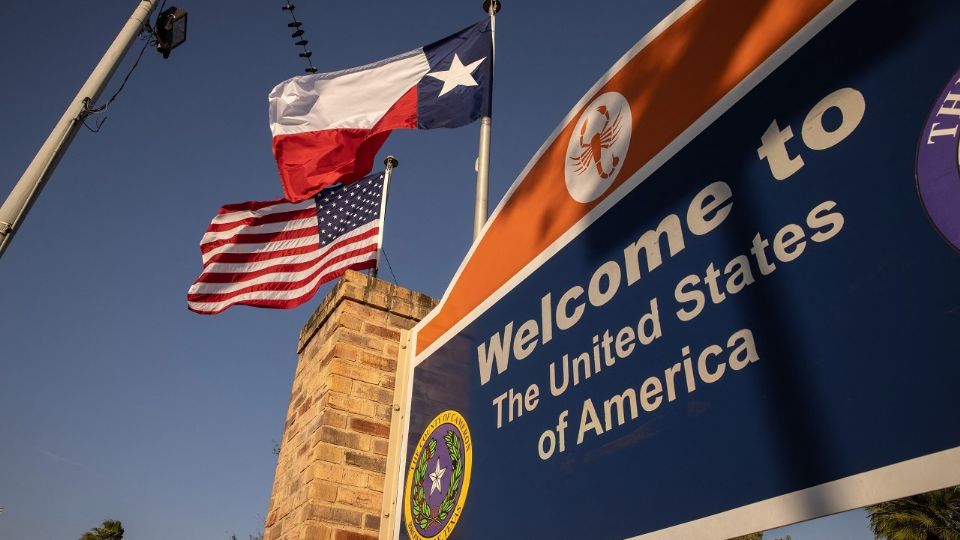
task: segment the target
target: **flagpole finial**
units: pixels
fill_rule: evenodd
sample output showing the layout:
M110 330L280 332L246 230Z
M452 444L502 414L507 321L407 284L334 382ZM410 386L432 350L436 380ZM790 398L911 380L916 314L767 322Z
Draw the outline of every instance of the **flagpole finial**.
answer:
M391 169L396 168L399 164L399 162L394 156L390 155L385 158L383 163L386 167Z
M491 13L491 4L492 6L492 14L498 14L501 8L501 4L500 0L484 0L482 5L485 13Z

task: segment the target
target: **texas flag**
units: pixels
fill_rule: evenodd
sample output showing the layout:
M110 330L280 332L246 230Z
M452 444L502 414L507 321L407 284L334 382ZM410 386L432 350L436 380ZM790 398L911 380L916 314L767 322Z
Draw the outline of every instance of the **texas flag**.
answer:
M310 197L322 189L336 183L348 183L363 177L371 171L375 155L393 129L423 129L459 127L490 114L493 58L490 20L485 19L461 31L413 51L371 64L335 72L312 74L291 78L277 85L269 94L269 111L274 151L286 199L296 202Z

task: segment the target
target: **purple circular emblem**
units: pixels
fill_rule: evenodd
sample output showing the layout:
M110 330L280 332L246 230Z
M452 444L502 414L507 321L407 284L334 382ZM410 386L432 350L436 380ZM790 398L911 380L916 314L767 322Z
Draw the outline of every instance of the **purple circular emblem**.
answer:
M445 435L451 434L462 447L462 438L454 426L445 423L431 434L431 439L436 442L436 451L432 459L428 459L427 474L422 486L426 495L426 502L432 509L439 509L450 495L450 483L455 466L445 442ZM420 532L426 537L436 536L446 525L453 514L448 510L442 518L438 515L436 520L432 520L426 529ZM455 492L451 495L456 496Z
M461 414L453 410L447 410L437 415L426 427L413 453L407 476L406 501L404 506L405 528L411 540L447 540L459 520L470 482L472 462L472 443L466 421Z
M917 182L919 195L929 217L943 238L956 249L960 251L960 144L960 132L960 70L953 77L934 105L918 145L917 162Z

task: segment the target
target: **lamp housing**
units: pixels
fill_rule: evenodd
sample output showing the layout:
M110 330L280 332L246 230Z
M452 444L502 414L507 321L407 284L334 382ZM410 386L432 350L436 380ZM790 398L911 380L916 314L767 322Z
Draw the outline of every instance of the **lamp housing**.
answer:
M186 40L187 26L187 14L186 10L175 7L170 7L162 12L157 19L156 26L157 50L162 54L164 58L168 58L171 51L180 45Z

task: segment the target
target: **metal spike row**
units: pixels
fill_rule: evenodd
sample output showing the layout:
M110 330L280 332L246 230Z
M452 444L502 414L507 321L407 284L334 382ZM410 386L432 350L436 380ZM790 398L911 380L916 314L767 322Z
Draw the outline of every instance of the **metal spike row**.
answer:
M293 12L296 7L288 0L286 0L286 4L280 7L285 11L289 11L293 21L287 24L288 28L294 29L290 37L297 40L294 45L302 47L303 51L299 53L300 57L306 59L309 67L304 70L308 73L316 73L317 71L310 59L313 53L307 49L308 40L301 38L304 34L303 23L299 21Z

